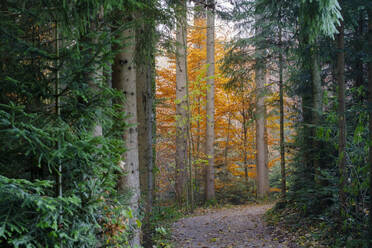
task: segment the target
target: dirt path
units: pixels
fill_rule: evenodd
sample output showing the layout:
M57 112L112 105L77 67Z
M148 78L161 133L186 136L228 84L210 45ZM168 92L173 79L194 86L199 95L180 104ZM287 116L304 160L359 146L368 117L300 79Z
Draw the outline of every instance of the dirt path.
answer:
M269 228L265 226L261 216L273 205L250 205L214 210L208 210L203 213L197 213L197 216L184 218L174 223L172 228L173 240L176 248L263 248L289 248L296 247L285 242L280 243L277 239L271 236Z

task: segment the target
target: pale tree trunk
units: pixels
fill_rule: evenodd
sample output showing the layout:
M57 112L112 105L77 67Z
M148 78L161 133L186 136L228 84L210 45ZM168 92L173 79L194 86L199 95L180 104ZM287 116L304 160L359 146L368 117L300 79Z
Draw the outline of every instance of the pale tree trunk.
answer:
M265 108L264 104L265 98L264 94L265 72L265 66L263 60L257 57L256 62L255 78L256 84L256 149L257 183L257 191L258 197L265 197L268 192L268 178L266 164L266 154L267 149L265 148L266 144L265 139Z
M197 113L198 117L196 121L196 128L197 132L195 149L194 154L194 161L199 161L200 161L201 147L201 131L200 118L202 109L201 102L202 96L198 93L197 100ZM197 20L205 19L206 15L205 7L203 3L201 2L195 2L194 9L194 25L196 28L198 24ZM194 171L194 175L195 187L197 183L198 184L196 188L194 189L200 188L200 181L203 182L199 177L203 175L203 170L199 173L200 167L200 166L199 162L195 165ZM201 51L205 49L201 43L199 44L195 44L194 47L199 50ZM193 194L197 201L200 196L195 189L194 191L193 189ZM201 83L199 79L198 81L198 88L200 91L201 87ZM198 65L199 70L203 64L199 60Z
M265 103L265 80L266 72L265 59L263 58L264 52L258 47L256 47L256 58L255 71L256 93L256 159L257 181L257 194L259 198L265 197L268 193L269 190L268 185L268 171L266 167L266 154L267 150L265 147L265 119L266 115L264 101ZM259 36L262 31L258 28L256 28L256 34ZM261 17L256 16L256 21Z
M341 204L340 213L340 224L342 220L342 215L343 209L346 205L346 199L344 187L345 187L346 171L345 165L346 161L345 153L346 151L346 134L345 99L345 81L344 70L345 66L344 49L344 24L341 20L341 24L338 28L339 33L337 36L337 63L336 74L338 86L338 109L339 125L338 164L340 176L339 188L340 206Z
M94 71L90 73L89 77L90 81L89 84L92 89L97 93L99 93L99 85L103 78L103 68L95 68L95 70ZM102 136L103 134L102 124L101 124L99 119L96 124L93 128L93 136L95 137ZM97 23L94 21L91 25L91 29L96 31L96 33L100 32L99 28L97 27ZM98 21L101 21L103 18L103 9L102 7L97 16ZM99 44L97 43L99 42L97 38L95 38L91 41L95 44ZM99 110L100 111L96 114L101 117L101 111Z
M186 96L187 94L187 148L188 178L189 179L188 186L189 184L188 193L188 197L190 205L190 212L193 213L194 209L194 202L193 181L192 164L193 158L192 154L193 148L193 142L191 126L191 120L192 116L190 103L189 86L188 81L186 87L187 91Z
M193 213L194 209L194 202L193 181L193 172L192 170L194 143L193 144L192 127L191 123L192 115L190 101L188 75L186 75L186 95L187 103L186 101L187 107L187 132L186 130L187 138L187 157L186 162L187 160L188 174L188 200L187 202L190 208L190 213ZM186 62L186 70L187 68L187 60Z
M135 30L132 28L122 32L122 36L128 44L123 50L123 51L116 55L113 66L112 79L113 88L117 89L124 93L125 97L125 103L123 103L123 110L127 113L128 117L126 120L130 127L126 129L123 134L123 138L125 141L127 151L122 156L121 166L123 170L123 174L120 177L118 184L118 192L124 194L130 193L129 204L133 212L135 217L129 221L131 225L136 226L137 213L139 209L140 188L139 171L138 144L137 117L137 104L136 81L136 71L134 58L135 50ZM130 240L130 247L140 246L140 229L136 227Z
M187 118L187 67L186 63L187 59L186 48L186 27L187 23L186 14L186 1L182 0L178 7L179 19L177 20L176 41L176 81L176 159L176 193L177 203L182 204L186 198L186 190L185 186L186 178L187 138L186 132L187 130L187 124L186 126Z
M207 75L207 81L206 112L207 116L206 131L206 145L205 149L208 161L206 172L206 182L205 197L206 201L215 200L214 172L214 138L215 140L214 131L214 97L215 87L214 83L215 69L215 62L214 53L215 47L214 42L214 34L215 30L214 23L214 0L208 0L207 5L208 5L207 14L207 62L208 66Z
M369 191L370 191L369 221L369 228L370 238L372 235L372 183L372 141L372 112L370 108L369 111L369 143L370 141L369 150L369 157L370 177L370 187ZM368 102L369 106L372 106L372 63L371 59L368 63ZM372 8L368 8L368 39L369 49L371 49L372 47ZM371 239L370 244L372 244L372 240Z
M282 28L280 24L279 26L279 44L280 48L279 55L279 87L280 109L280 146L281 168L281 195L282 199L285 199L286 195L286 182L285 161L285 149L284 128L284 99L283 78L283 55L282 34Z
M99 123L97 123L94 128L93 132L93 136L96 137L102 136L103 132L102 131L102 125Z

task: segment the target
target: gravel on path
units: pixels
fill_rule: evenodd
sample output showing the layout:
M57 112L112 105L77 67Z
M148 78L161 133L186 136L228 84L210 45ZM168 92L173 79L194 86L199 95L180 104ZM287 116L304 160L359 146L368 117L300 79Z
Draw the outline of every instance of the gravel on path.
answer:
M172 238L175 248L295 248L294 244L288 244L282 240L281 241L271 235L271 229L267 227L262 219L263 214L273 206L266 203L266 205L254 205L240 206L231 208L215 209L207 210L203 212L198 211L197 216L183 218L174 223L172 227Z

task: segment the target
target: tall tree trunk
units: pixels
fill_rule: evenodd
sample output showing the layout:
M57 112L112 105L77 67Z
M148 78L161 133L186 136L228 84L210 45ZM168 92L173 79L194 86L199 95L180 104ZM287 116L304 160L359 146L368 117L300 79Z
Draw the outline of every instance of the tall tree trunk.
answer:
M316 134L317 126L319 125L321 116L322 108L322 94L321 81L321 77L320 73L321 73L317 48L313 46L310 52L310 59L311 63L310 67L311 69L312 91L312 126L313 124L312 133L312 139L313 137L312 146L313 153L312 155L313 165L313 169L316 176L320 166L319 162L320 158L319 150L319 143L316 139Z
M205 194L206 201L215 200L214 172L214 142L215 138L214 131L214 99L215 87L214 83L215 69L215 62L214 53L215 49L214 40L214 34L215 30L214 23L214 0L208 0L207 5L208 5L207 14L207 62L208 66L207 77L207 91L206 112L207 116L206 131L206 153L208 160L206 172L206 187Z
M268 193L269 189L268 184L268 171L266 167L266 161L265 134L265 119L266 117L264 101L265 103L265 84L266 68L264 56L265 53L264 50L257 45L256 48L255 80L256 84L256 147L256 159L257 181L257 196L260 198L265 197ZM262 35L262 30L258 27L256 27L256 35ZM256 22L260 21L260 16L256 14Z
M89 83L93 90L98 94L99 94L99 86L101 81L102 83L103 75L103 68L95 68L95 70L94 71L90 73L89 77L91 81ZM96 124L93 128L93 136L97 137L103 135L103 130L102 125L100 121L101 118L99 118ZM102 30L99 30L97 22L100 22L103 18L103 8L101 8L97 16L98 21L95 21L95 22L91 24L91 29L96 31L94 32L98 33ZM92 41L93 44L97 44L99 43L98 38L95 37ZM97 114L98 117L101 117L102 115L101 111L99 110Z
M257 191L258 197L265 197L268 192L267 177L266 160L265 136L265 108L264 104L265 98L264 94L265 72L265 66L262 58L258 58L256 61L256 72L255 76L256 86L256 146L257 185Z
M224 166L226 169L227 171L228 161L228 153L230 138L231 119L231 113L229 113L228 116L228 124L226 137L226 141L224 153Z
M245 109L245 105L244 96L243 94L243 111L242 109L243 127L242 129L243 133L243 148L244 146L243 155L244 156L243 163L244 173L246 186L248 187L248 168L247 153L248 145L247 128L248 128L247 121L247 114ZM230 116L228 117L230 118ZM230 119L228 120L230 121Z
M302 132L303 141L301 145L302 159L303 166L304 170L302 171L304 179L311 183L314 181L314 171L312 157L312 145L313 141L311 137L312 137L312 130L311 126L312 122L312 101L313 97L312 90L313 86L311 78L311 64L309 60L304 60L301 65L302 73L310 76L304 85L304 89L302 90L301 97L302 118L303 118L301 130ZM311 53L310 49L307 48L311 46L310 41L309 34L305 28L301 28L300 31L299 44L301 47L302 52L302 56L310 57Z
M339 188L340 206L340 222L342 221L343 209L346 205L345 186L345 180L346 176L345 167L346 157L345 159L346 137L346 131L345 108L345 79L344 72L345 68L344 47L344 24L341 20L341 24L338 28L339 33L337 36L337 63L336 74L338 86L338 107L339 125L338 164L340 176Z
M60 34L59 25L57 21L55 23L55 46L56 54L55 54L57 59L55 62L56 73L55 90L55 109L56 117L57 119L61 118L60 94L60 73L59 69L60 63L59 56L60 58ZM61 159L58 159L58 172L56 176L56 197L62 198L63 196L63 169ZM59 207L59 212L58 225L63 225L63 207L61 204ZM61 150L61 142L60 138L57 138L57 142L56 146L57 150ZM60 247L63 247L62 239L60 239Z
M363 43L364 39L360 38L364 36L363 32L364 18L365 17L364 12L365 14L364 10L361 10L359 14L359 18L358 27L356 31L355 30L356 53L357 53L355 69L355 87L359 88L360 87L364 84L364 77L363 62L362 58L364 57L361 55L363 48ZM357 95L357 102L362 103L363 103L363 97L366 97L362 95Z
M123 103L123 109L128 115L127 122L130 126L123 134L123 138L125 141L127 150L122 157L121 167L123 168L123 174L120 178L118 184L118 189L119 193L126 193L130 191L130 197L129 202L130 206L135 213L134 216L136 216L139 209L140 188L139 171L138 144L138 133L136 125L137 125L137 103L136 80L136 72L134 56L135 50L135 32L133 28L130 28L122 33L122 38L129 43L124 50L116 55L113 66L112 79L113 88L117 89L123 92L126 98L125 103ZM133 247L140 244L140 229L135 228L130 243L131 247ZM137 216L130 220L132 225L135 226Z
M191 125L191 120L192 116L191 115L190 99L189 90L189 85L187 81L187 88L186 86L187 92L187 152L188 180L189 178L188 187L189 185L188 191L188 195L190 206L190 211L192 214L194 210L194 206L193 177L192 169L193 155L192 153L193 149L193 143Z
M284 129L284 100L283 79L283 54L282 33L282 28L280 24L279 25L279 44L280 48L279 55L279 87L280 109L280 146L281 168L281 195L282 199L285 199L286 195L286 182L285 161L285 150Z
M198 94L197 99L197 113L198 117L196 121L196 130L197 134L196 139L196 146L194 146L195 150L194 154L194 160L196 161L200 161L201 155L202 144L201 137L201 122L199 117L201 116L202 106L201 102L202 98L201 94ZM195 189L193 193L196 199L196 200L200 200L200 194L197 194L197 189L200 188L200 183L204 184L203 178L204 168L201 167L199 162L195 165L194 172L194 177L195 185L194 190ZM198 24L198 20L205 19L206 15L205 6L203 2L195 2L194 9L194 26L197 27L199 23ZM195 45L195 48L201 51L205 48L201 42ZM198 89L201 90L201 82L202 81L198 80ZM198 68L200 69L202 65L202 62L198 61Z
M177 43L176 56L176 130L176 194L177 202L182 205L186 198L186 190L185 186L186 178L186 169L187 147L186 125L187 119L187 73L186 32L187 21L186 14L186 1L182 0L177 9L179 18L177 22L176 39Z
M137 31L137 73L136 77L137 83L137 105L138 127L139 168L140 174L140 189L145 205L145 214L142 227L143 233L143 245L146 247L152 247L150 217L152 210L154 190L153 185L154 178L153 171L153 127L154 123L153 116L153 83L154 59L152 39L153 27L151 24L145 23ZM150 41L145 39L150 37Z
M265 134L265 140L264 138L265 144L264 142L265 146L265 179L264 184L265 182L265 188L267 188L267 192L269 192L269 180L268 176L269 172L269 146L268 141L269 137L268 130L268 121L266 117L266 105L265 107L265 124L264 128Z
M369 143L370 141L369 150L369 156L370 178L370 188L369 190L370 194L369 219L369 228L370 238L372 235L372 183L372 132L372 111L369 107ZM372 105L372 62L371 59L368 63L368 104L370 108ZM369 51L371 51L372 45L372 7L368 9L368 37ZM372 245L372 241L371 239L371 243Z
M192 131L192 122L191 124L192 116L192 112L190 102L190 95L189 88L188 75L186 75L186 87L187 109L187 133L186 131L187 137L187 160L188 182L188 197L189 207L190 213L193 213L194 209L194 193L193 188L194 190L193 177L193 155L194 145ZM195 21L195 14L194 16L194 23ZM186 64L187 66L187 62L186 60Z

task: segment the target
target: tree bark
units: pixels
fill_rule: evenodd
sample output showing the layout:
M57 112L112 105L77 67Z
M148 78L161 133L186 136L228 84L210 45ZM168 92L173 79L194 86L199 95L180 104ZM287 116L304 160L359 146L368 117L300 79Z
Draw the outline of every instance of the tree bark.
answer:
M286 195L286 182L285 161L285 149L284 128L284 100L283 79L283 54L282 33L282 28L280 24L279 26L279 50L280 48L279 55L279 87L280 109L280 145L281 167L281 195L282 199L285 199Z
M190 208L190 212L193 213L194 209L194 205L193 178L192 168L193 156L193 152L192 154L193 148L193 143L191 125L191 117L192 119L191 113L190 98L189 89L189 85L187 81L186 87L187 91L186 96L187 94L187 157L188 177L188 187L189 185L188 192L188 196Z
M336 75L338 86L338 106L339 128L339 136L338 159L338 165L340 176L339 186L340 210L340 218L342 218L343 209L346 205L346 199L344 187L345 187L346 170L345 165L346 161L345 157L346 147L346 137L345 102L345 79L344 72L345 68L344 47L344 24L341 20L341 24L338 28L339 33L337 36L337 58Z
M123 134L123 138L125 141L127 150L123 155L121 165L123 173L120 177L118 184L118 189L119 193L126 194L130 191L130 195L129 204L134 213L134 218L129 221L135 227L130 242L130 246L133 247L140 244L140 229L136 228L137 213L139 209L140 188L139 171L138 144L138 128L134 125L137 125L137 103L136 80L136 71L134 58L135 48L135 32L133 28L129 28L128 30L123 31L122 36L128 43L124 50L116 55L113 66L112 79L113 88L117 89L123 92L126 98L125 103L123 103L123 109L128 115L127 122L130 126Z
M370 238L372 235L372 183L372 132L372 112L371 108L372 104L372 63L371 59L368 63L368 95L369 117L369 149L369 156L370 178L370 187L369 192L370 192L369 221L369 228ZM372 45L372 8L368 8L368 37L369 51L371 51ZM370 242L372 245L372 240Z
M266 159L265 151L266 153L265 142L265 108L264 103L265 99L264 95L265 69L262 59L256 59L256 73L255 77L256 85L256 131L256 163L257 169L257 191L258 197L265 197L268 192L267 178Z
M247 114L245 110L245 106L244 95L243 96L243 111L242 115L243 121L243 129L242 127L243 135L243 148L244 146L243 154L244 158L243 161L243 165L245 177L245 182L248 188L248 168L247 153L248 145L247 128L248 128L247 121ZM230 118L229 120L229 126L230 124Z
M206 112L207 116L206 131L206 153L208 161L206 172L206 184L205 197L206 201L210 201L215 199L214 171L214 142L215 138L214 131L214 99L215 87L214 83L215 69L215 65L214 50L215 52L214 35L215 30L214 23L214 0L208 0L207 5L208 5L207 14L207 62L208 66L207 75L207 81Z
M153 169L153 127L154 123L153 102L153 80L154 62L153 45L148 43L153 41L151 40L145 40L146 37L151 36L150 32L154 32L151 24L141 24L141 28L136 31L138 32L136 37L139 37L137 41L137 73L136 77L137 83L137 105L138 127L139 168L140 174L140 188L144 204L145 213L142 227L143 233L143 239L142 239L144 247L152 247L150 216L152 211L154 191L153 184L154 180Z
M356 88L360 88L364 83L364 75L363 62L361 54L363 49L363 42L364 40L360 37L363 37L364 14L364 10L361 10L359 14L359 18L358 27L356 31L355 32L356 52L358 55L356 59L355 72L355 86ZM362 104L366 96L360 95L359 96L357 92L357 102Z
M312 139L313 137L312 146L312 150L314 151L312 155L313 165L313 169L316 176L320 166L319 162L320 156L317 151L319 151L319 142L317 141L316 134L317 126L319 125L321 116L322 108L322 93L320 69L318 54L317 48L313 46L310 51L311 69L312 91L312 126L313 124L312 133Z
M99 94L99 85L103 77L103 68L95 68L95 70L94 71L90 73L90 83L89 83L93 90L98 94ZM100 121L101 118L98 118L96 125L93 128L93 136L97 137L103 135L103 130L102 125ZM91 29L98 33L100 31L96 22L91 24ZM98 21L102 20L103 18L103 9L102 7L97 16ZM97 43L99 42L97 38L95 38L91 41L95 44L99 44ZM101 111L99 110L97 114L98 117L101 117L102 115Z
M268 141L269 137L267 125L268 122L266 116L266 105L264 109L265 117L265 127L264 125L265 137L264 139L265 143L265 153L264 151L265 157L265 179L264 184L265 182L265 186L267 189L267 193L268 193L270 188L268 175L269 173L269 146Z
M265 103L265 84L266 68L264 56L265 52L264 49L257 45L256 48L255 81L256 83L256 147L256 158L257 180L257 196L261 198L265 197L268 193L269 189L268 180L268 171L266 167L266 161L265 134L265 119L266 117L264 101ZM256 35L262 35L262 30L257 27L256 30ZM256 14L256 21L258 21L261 17Z
M176 195L177 201L180 205L185 201L186 197L186 187L185 189L186 176L187 140L186 130L187 114L187 73L186 32L187 19L186 16L186 1L182 0L179 6L178 5L179 18L177 22L176 39L177 43L176 56L176 130L176 180Z
M313 97L312 90L313 86L311 78L311 65L310 60L304 60L301 65L302 73L310 75L310 79L307 79L301 94L302 121L302 125L301 129L302 133L303 141L301 145L302 159L303 166L304 170L302 171L304 179L310 182L314 182L314 172L312 156L312 148L313 142L312 137L313 133L311 125L312 123L312 111ZM310 49L307 48L311 46L310 43L309 33L304 28L300 30L299 44L301 47L302 52L303 50L302 56L310 57L311 53Z
M201 150L203 149L203 145L201 139L201 122L199 117L201 116L202 106L201 102L202 98L200 92L197 97L197 113L198 117L196 121L196 144L194 147L194 161L199 161L195 164L194 171L194 178L195 186L193 192L194 197L196 201L200 200L200 194L198 194L198 187L200 190L200 184L204 184L204 178L203 174L205 173L205 169L200 166ZM197 27L198 21L206 18L205 6L203 2L195 2L194 9L194 26ZM201 53L201 51L206 48L201 43L201 39L199 44L194 44L195 48L199 49ZM198 89L201 90L201 85L202 81L198 80ZM198 68L201 68L202 62L198 61ZM204 194L202 198L204 201Z
M226 141L224 153L224 166L226 169L227 171L228 161L228 153L230 138L231 119L231 113L229 113L228 116L228 125L227 130Z

